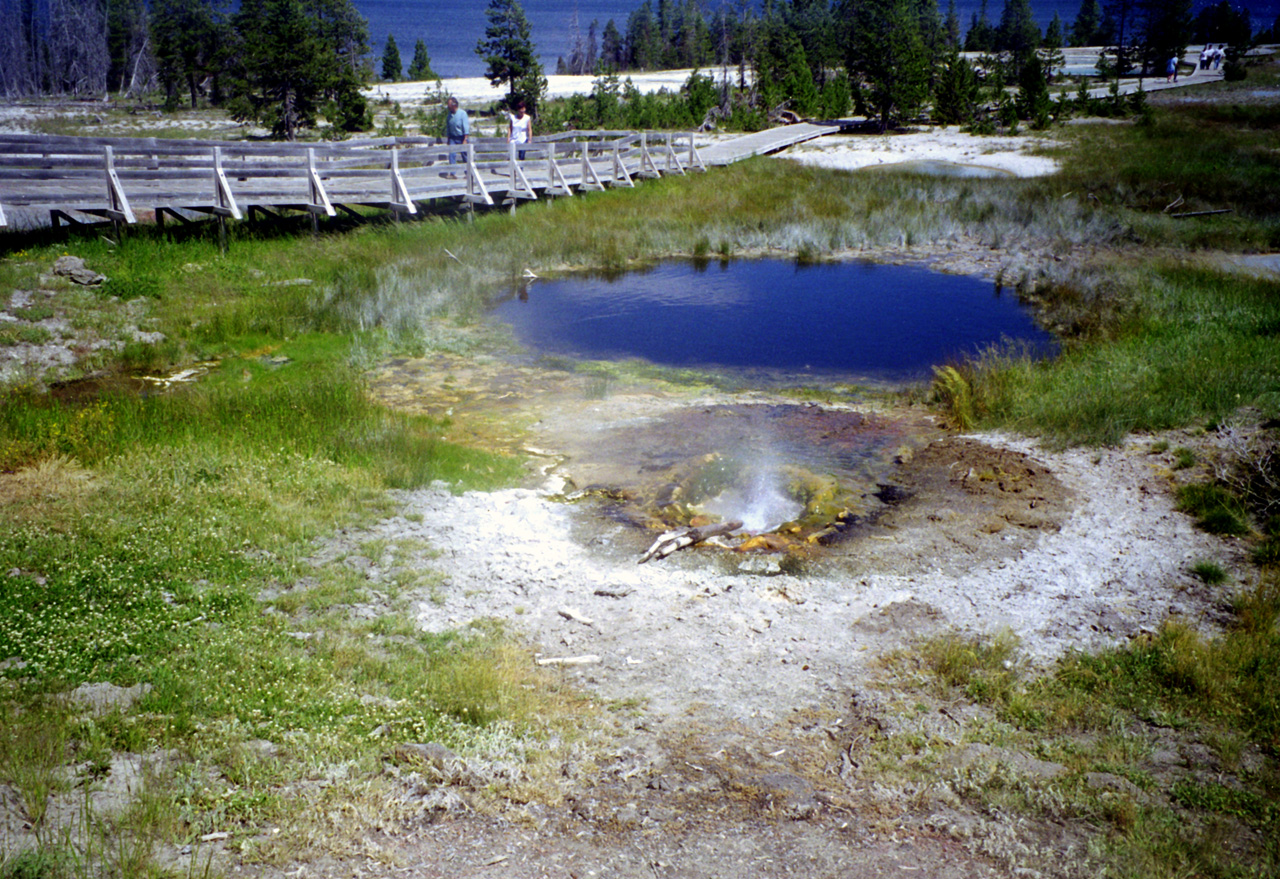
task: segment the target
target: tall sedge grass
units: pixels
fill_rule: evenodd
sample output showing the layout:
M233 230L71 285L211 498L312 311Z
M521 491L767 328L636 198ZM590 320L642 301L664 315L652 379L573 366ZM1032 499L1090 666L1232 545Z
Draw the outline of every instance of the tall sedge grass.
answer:
M1070 343L1054 362L1039 362L994 352L967 369L981 423L1006 425L1044 435L1064 444L1115 444L1133 430L1155 431L1220 420L1242 406L1255 405L1271 416L1280 413L1280 347L1273 342L1274 327L1280 326L1280 284L1272 281L1159 263L1120 276L1121 297L1134 305L1122 324L1111 321L1095 340Z

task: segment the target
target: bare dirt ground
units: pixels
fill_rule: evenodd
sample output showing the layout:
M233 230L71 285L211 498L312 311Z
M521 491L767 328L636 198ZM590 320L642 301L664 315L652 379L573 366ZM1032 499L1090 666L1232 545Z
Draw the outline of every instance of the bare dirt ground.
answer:
M421 817L371 839L386 867L345 862L295 864L289 876L399 875L417 877L811 877L1089 875L1082 831L977 812L963 803L944 766L933 783L894 782L862 761L869 744L887 731L915 729L959 746L973 717L941 705L904 722L896 694L875 684L881 659L943 631L1016 633L1032 663L1121 641L1176 613L1211 620L1215 597L1186 571L1196 558L1230 559L1232 548L1196 531L1170 500L1170 458L1139 440L1117 449L1050 452L1016 436L947 434L924 412L859 404L806 404L758 393L730 395L634 385L600 394L583 377L499 364L450 364L438 359L391 363L374 385L392 403L476 423L524 426L501 442L519 442L540 463L529 488L454 496L443 487L404 493L402 514L326 548L326 555L357 554L370 538L428 546L419 562L443 573L445 581L415 603L419 626L439 631L495 618L530 641L530 655L600 702L599 737L578 747L536 797L495 799L464 783L466 758L441 771ZM695 438L670 433L683 416L729 403L771 411L861 412L888 441L841 477L873 486L857 521L831 541L752 551L706 546L637 565L656 533L619 498L644 497L645 472L659 482L705 453ZM1000 759L1016 773L1047 778L1063 768L1012 752ZM632 442L629 460L649 465L608 469L602 459L620 454L619 435ZM371 558L363 562L373 582L395 573ZM961 769L975 753L959 748Z

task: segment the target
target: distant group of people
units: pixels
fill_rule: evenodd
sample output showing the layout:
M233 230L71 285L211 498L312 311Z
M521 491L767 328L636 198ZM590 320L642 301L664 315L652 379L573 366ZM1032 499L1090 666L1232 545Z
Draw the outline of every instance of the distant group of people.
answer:
M470 121L467 112L459 107L458 99L450 97L447 103L448 112L445 124L445 134L448 145L464 145L469 142L470 130ZM517 100L512 112L508 112L508 141L517 145L523 145L529 143L532 137L532 116L528 114L524 100ZM458 160L458 152L449 152L449 164L456 164ZM518 159L524 161L526 150L518 150ZM448 176L457 177L456 173Z
M1225 50L1226 44L1206 44L1202 49L1199 56L1199 70L1217 70L1220 66L1225 56Z
M1202 71L1219 69L1225 56L1226 44L1206 44L1199 53L1198 64L1198 69ZM1166 82L1177 82L1180 58L1177 54L1169 59L1166 69Z

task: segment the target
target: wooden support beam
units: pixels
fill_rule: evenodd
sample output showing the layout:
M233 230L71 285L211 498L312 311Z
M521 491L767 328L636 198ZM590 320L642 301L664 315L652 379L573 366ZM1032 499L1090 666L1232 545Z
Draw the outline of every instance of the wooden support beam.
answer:
M108 215L113 221L135 223L136 219L131 208L127 197L121 185L115 169L113 146L104 146L105 170L109 204Z
M309 194L309 208L315 212L322 212L329 216L335 216L335 211L329 199L316 167L314 148L307 148L307 159Z
M0 227L8 226L8 222L3 208L3 204L0 204Z
M581 150L581 160L582 158L579 187L583 190L600 191L605 190L605 185L601 180L590 159L590 153L588 143L579 141L577 145Z
M64 222L68 226L74 226L85 225L83 222L73 217L60 209L51 209L50 214L51 222L54 228L61 228Z
M573 192L556 161L554 147L548 151L548 186L544 191L544 195L551 196L557 196L561 195L572 196Z
M262 205L250 204L246 209L248 218L251 222L256 220L260 216L275 220L281 219L280 215L273 212Z
M167 207L157 207L155 210L156 220L158 225L163 225L165 215L167 214L178 220L184 225L194 225L192 221L178 213L175 209Z
M211 211L220 217L229 216L237 220L242 219L242 215L228 182L222 166L222 154L221 147L214 146L212 151L214 167L213 172L213 178L215 189L215 206ZM225 228L220 226L220 231L225 239Z
M358 219L363 219L363 216L357 211L352 208L348 205L340 202L336 207L351 217Z

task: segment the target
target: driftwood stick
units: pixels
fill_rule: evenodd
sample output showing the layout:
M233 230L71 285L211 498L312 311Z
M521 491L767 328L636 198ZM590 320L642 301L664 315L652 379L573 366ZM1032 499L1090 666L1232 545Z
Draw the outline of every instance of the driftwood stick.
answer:
M1170 214L1170 218L1178 219L1231 213L1233 209L1221 209L1217 210L1212 210L1189 212Z
M697 544L711 537L732 532L741 528L743 524L740 520L691 528L677 534L660 537L638 561L641 565L653 558L661 559L678 550Z

